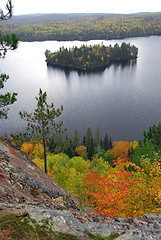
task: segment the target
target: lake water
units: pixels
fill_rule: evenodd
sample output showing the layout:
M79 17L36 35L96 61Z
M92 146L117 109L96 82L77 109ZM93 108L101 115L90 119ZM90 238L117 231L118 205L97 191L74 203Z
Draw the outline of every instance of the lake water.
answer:
M65 72L64 70L46 66L44 53L46 49L53 51L57 50L62 46L68 47L77 46L81 46L84 42L75 41L71 42L59 42L55 41L35 42L20 42L17 50L8 52L5 59L1 60L0 71L9 74L10 78L5 85L5 88L0 92L14 91L18 93L17 102L11 105L7 120L0 120L0 135L7 133L17 133L25 130L25 123L20 118L18 114L20 110L25 110L32 112L35 108L36 103L35 96L37 96L40 88L44 91L47 91L48 98L48 102L53 102L55 107L64 106L64 110L62 116L68 135L72 136L76 128L81 136L85 135L86 129L90 126L94 133L98 125L100 126L103 138L105 133L112 137L112 140L122 140L124 139L128 141L141 139L144 131L154 124L158 124L161 119L161 37L155 36L143 38L133 38L121 40L103 41L105 45L125 42L136 45L139 49L139 55L137 60L125 65L113 64L104 71L96 73L87 73L81 74L76 71L71 71ZM101 43L102 41L97 40L85 42L87 45Z

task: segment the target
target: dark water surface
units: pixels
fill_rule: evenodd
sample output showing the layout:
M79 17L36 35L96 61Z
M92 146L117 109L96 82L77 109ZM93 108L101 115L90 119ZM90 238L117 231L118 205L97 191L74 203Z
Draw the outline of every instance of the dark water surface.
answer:
M112 137L112 140L125 140L130 141L133 139L137 140L143 138L143 131L148 129L153 123L158 124L161 119L161 37L154 36L145 38L133 38L121 40L102 41L106 45L124 42L134 44L139 48L139 55L137 60L123 65L118 64L112 65L101 72L93 73L79 73L76 71L69 71L67 72L62 69L57 69L46 65L44 53L46 49L53 51L57 50L62 46L69 47L82 45L84 43L79 41L69 42L46 41L44 42L20 42L18 49L14 51L8 52L6 58L0 62L0 70L10 75L10 78L5 85L3 92L10 91L14 91L18 93L17 101L14 105L10 106L10 109L7 120L0 120L0 135L18 132L25 130L25 124L20 118L18 114L20 110L26 110L30 112L34 110L36 103L35 96L37 96L40 88L48 93L48 102L54 102L55 107L64 106L62 117L69 136L77 129L80 135L83 136L89 126L92 128L94 134L96 129L99 124L103 137L106 132ZM84 42L86 45L101 43L102 40Z

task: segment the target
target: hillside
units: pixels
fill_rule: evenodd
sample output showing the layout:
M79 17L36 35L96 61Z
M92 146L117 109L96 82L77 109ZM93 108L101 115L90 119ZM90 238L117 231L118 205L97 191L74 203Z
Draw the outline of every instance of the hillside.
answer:
M96 17L107 18L116 17L133 16L146 15L161 14L158 12L159 13L141 12L143 13L125 14L99 13L55 13L41 14L43 13L38 14L34 14L18 15L13 16L11 19L4 23L7 24L30 24L45 23L49 23L62 21L73 20L83 18Z
M92 13L54 13L51 13L47 14L30 14L13 16L11 19L4 23L7 24L30 24L47 23L60 22L69 20L73 20L82 18L95 17L99 16L104 17L125 16L122 14L116 14Z
M14 32L21 41L43 41L48 40L67 41L78 40L83 41L95 39L105 40L114 39L120 39L132 37L141 37L155 35L161 36L161 13L129 14L125 15L117 14L76 14L40 14L32 15L14 16L11 20L7 21L2 21L0 25L0 29L3 34L10 33Z
M7 213L18 213L28 212L30 216L38 222L46 217L52 221L52 227L54 231L58 231L66 233L71 233L83 239L90 239L84 232L85 229L94 234L98 235L107 236L112 233L119 233L120 237L116 238L119 240L124 239L150 239L159 240L161 232L161 214L146 214L138 218L124 218L124 219L101 216L97 214L89 208L86 208L81 212L79 200L64 189L52 179L38 168L26 154L15 147L7 140L1 137L0 144L0 215L3 215Z

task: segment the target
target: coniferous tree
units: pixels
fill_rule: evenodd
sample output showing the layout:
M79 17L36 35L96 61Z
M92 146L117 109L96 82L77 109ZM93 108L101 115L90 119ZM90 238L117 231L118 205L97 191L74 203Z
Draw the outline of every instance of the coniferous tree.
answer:
M0 34L0 58L4 58L7 52L7 50L14 50L16 47L17 49L18 39L14 33L13 33L10 35L2 36L1 31ZM0 119L5 118L7 118L7 113L9 109L5 107L7 106L14 103L16 101L16 97L17 93L12 93L8 92L5 94L0 94L0 109L1 107L0 114ZM13 1L9 0L8 1L6 5L7 12L6 15L2 9L0 9L0 21L10 19L12 16L12 11L13 7L12 2ZM4 88L5 81L6 82L9 78L9 76L4 73L0 73L0 89Z
M96 148L100 148L101 138L101 133L100 128L98 125L96 131L95 135L94 144Z
M93 138L93 136L92 131L90 127L89 126L86 132L85 141L85 146L87 147L87 151L88 151L90 144L91 138Z
M80 138L77 130L76 130L73 137L73 145L74 149L79 146L80 146Z
M13 13L13 8L12 1L10 0L8 0L6 4L6 8L7 12L5 14L3 9L0 9L0 20L8 20L12 17Z
M103 142L103 140L101 138L100 145L101 149L104 149Z
M106 132L103 142L103 147L106 152L109 148L109 138L107 133Z
M73 145L72 140L70 137L69 139L65 141L64 148L64 153L65 153L71 158L75 156L74 148Z
M91 137L88 151L88 157L91 161L92 156L93 157L95 150L94 144L93 137Z
M86 142L85 136L84 135L82 144L85 146Z
M43 142L44 154L44 161L45 171L47 174L47 160L46 155L47 149L46 151L47 142L47 138L51 133L54 136L58 135L57 134L62 132L62 131L61 127L63 123L62 121L57 122L55 121L61 114L63 109L63 105L61 108L55 109L53 102L50 106L47 102L47 94L45 91L44 94L40 88L39 93L39 97L36 97L37 103L37 107L34 112L35 113L29 113L26 111L20 112L20 114L21 118L27 121L28 123L27 131L33 135L35 134L35 136L40 138Z
M109 149L112 149L113 147L112 140L110 136L109 145Z
M59 136L50 136L50 137L47 142L48 148L51 153L54 153L52 152L58 153L63 152L63 145L64 147L63 139L61 135L57 135Z

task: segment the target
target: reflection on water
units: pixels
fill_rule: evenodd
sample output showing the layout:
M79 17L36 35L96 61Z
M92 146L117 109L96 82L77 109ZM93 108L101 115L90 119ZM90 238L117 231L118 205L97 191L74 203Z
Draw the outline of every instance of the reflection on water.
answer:
M26 110L30 112L34 110L36 103L35 98L38 94L40 88L47 93L49 102L53 102L56 107L63 105L64 109L62 116L64 122L64 126L67 130L68 135L71 136L77 128L81 138L85 133L87 129L90 125L94 132L98 125L101 127L103 137L106 132L111 136L113 140L125 139L129 141L133 139L137 140L142 138L143 131L148 129L150 125L157 124L161 119L161 112L159 106L161 102L161 93L160 95L161 83L160 79L161 71L161 59L158 49L154 46L160 46L161 37L151 37L149 38L134 38L121 40L103 41L105 45L120 43L125 41L135 45L139 48L139 56L137 60L132 60L125 62L112 64L102 71L92 72L84 72L53 67L46 64L44 53L47 48L53 51L58 50L60 46L69 47L83 44L77 41L73 42L58 42L54 41L48 42L21 43L17 50L8 54L1 64L1 70L11 76L5 85L4 91L14 91L18 93L18 101L10 107L9 115L7 120L1 120L0 131L1 136L5 132L17 132L25 130L25 124L20 118L18 114L19 110ZM93 45L94 41L85 42ZM150 58L148 57L150 48Z
M119 68L121 68L123 70L124 68L135 67L135 66L137 63L137 59L133 59L131 60L127 60L119 62L112 63L107 66L107 67L101 69L93 70L95 71L89 70L77 70L66 68L68 67L55 66L48 63L47 62L47 67L49 74L55 69L59 71L64 72L66 77L68 78L70 76L71 72L77 72L79 76L83 76L87 75L88 76L97 75L101 76L104 72L105 70L111 68L109 67L114 66L115 71L116 70Z

